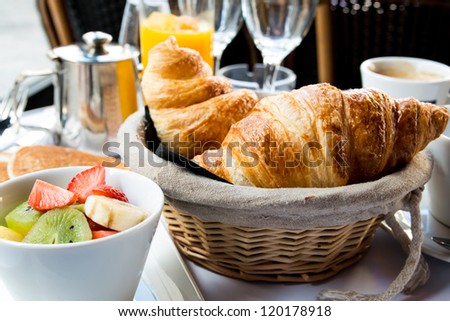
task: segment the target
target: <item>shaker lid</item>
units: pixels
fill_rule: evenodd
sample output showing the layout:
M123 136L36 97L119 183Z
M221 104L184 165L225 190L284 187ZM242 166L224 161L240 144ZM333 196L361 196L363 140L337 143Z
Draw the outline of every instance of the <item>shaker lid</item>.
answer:
M116 62L136 58L139 54L138 50L130 46L122 46L117 44L111 43L112 39L112 36L106 33L98 31L92 31L86 33L82 36L84 43L65 46L53 49L53 54L57 57L65 61L80 63L105 63Z

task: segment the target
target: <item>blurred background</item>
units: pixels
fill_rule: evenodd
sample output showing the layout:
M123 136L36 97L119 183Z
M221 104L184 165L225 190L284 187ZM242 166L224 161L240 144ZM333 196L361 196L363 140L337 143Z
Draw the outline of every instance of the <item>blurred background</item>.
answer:
M392 55L399 56L410 56L430 59L450 65L450 29L447 24L450 19L450 0L320 0L315 20L304 40L281 64L297 73L297 87L318 82L328 82L342 89L360 87L361 83L359 68L360 62L372 57ZM52 67L52 63L47 57L46 53L50 48L69 44L80 40L82 34L88 31L98 30L110 33L117 41L126 0L19 0L9 1L1 0L0 5L0 39L2 46L0 53L0 99L12 85L15 77L22 70ZM260 53L256 48L244 24L238 34L225 50L222 59L222 66L240 63L254 64L262 61ZM51 103L53 93L48 79L37 83L30 93L39 93L30 99L28 108Z
M94 30L100 30L111 34L117 43L122 15L127 0L17 0L15 1L0 1L0 10L2 17L0 21L0 41L4 46L0 53L0 101L12 86L15 78L21 71L29 69L40 69L54 66L47 56L48 50L54 47L63 46L80 40L83 33ZM237 63L248 63L252 65L263 60L244 24L236 37L224 51L221 65L225 66ZM287 57L285 63L291 66L295 65L301 71L302 77L298 77L298 85L317 82L315 37L314 27L312 27L307 37L296 51L305 52L307 57L294 61L294 54ZM49 79L33 80L27 109L44 106L51 104L53 97L53 89Z
M24 0L4 1L0 1L0 41L1 45L0 56L0 100L11 87L17 74L26 69L36 69L52 67L52 62L47 58L46 53L50 49L50 45L46 35L37 9L36 2L32 0ZM48 80L34 86L33 91L38 92L49 84Z

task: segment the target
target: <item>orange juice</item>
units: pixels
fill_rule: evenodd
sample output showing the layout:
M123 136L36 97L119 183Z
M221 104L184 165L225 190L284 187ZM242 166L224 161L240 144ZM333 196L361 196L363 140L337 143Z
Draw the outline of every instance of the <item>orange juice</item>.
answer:
M209 23L197 20L187 16L178 16L156 12L153 12L149 17L140 24L140 35L141 57L144 69L146 67L148 58L147 52L155 45L160 42L167 40L169 36L174 36L177 40L179 46L193 49L198 51L204 60L213 68L214 61L212 52L213 36L213 27Z
M138 108L136 81L135 74L135 68L132 61L128 60L117 62L116 77L117 77L119 92L119 97L121 109L121 117L122 115L121 123L130 115L135 112Z

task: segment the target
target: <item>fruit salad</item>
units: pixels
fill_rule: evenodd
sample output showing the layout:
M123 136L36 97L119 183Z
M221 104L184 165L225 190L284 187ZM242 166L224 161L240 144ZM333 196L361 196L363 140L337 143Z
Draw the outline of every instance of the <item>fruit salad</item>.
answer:
M128 198L122 190L106 184L106 172L104 166L94 166L73 176L66 189L38 179L34 184L27 200L20 204L5 216L6 226L0 226L0 238L14 241L39 244L59 244L80 242L109 236L137 225L149 216L148 212L129 203Z

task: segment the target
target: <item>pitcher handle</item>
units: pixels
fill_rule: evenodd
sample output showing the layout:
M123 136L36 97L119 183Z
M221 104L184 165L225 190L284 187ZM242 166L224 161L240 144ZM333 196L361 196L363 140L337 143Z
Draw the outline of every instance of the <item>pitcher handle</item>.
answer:
M25 82L28 79L34 77L50 76L56 73L53 69L41 69L39 70L26 70L18 74L15 79L12 88L7 93L1 103L1 107L0 108L3 125L3 134L6 135L6 129L8 129L8 136L12 141L2 147L1 150L8 148L9 144L14 144L14 138L20 127L33 130L42 130L50 133L55 143L58 143L58 138L51 130L37 126L24 126L19 122L27 104L30 84Z
M32 77L49 76L55 73L55 71L47 68L48 69L32 70L26 70L17 75L15 79L14 84L12 88L7 94L2 103L3 105L12 104L13 115L15 116L15 119L12 119L11 122L19 120L26 106L28 98L28 94L30 85L25 83L25 80Z

